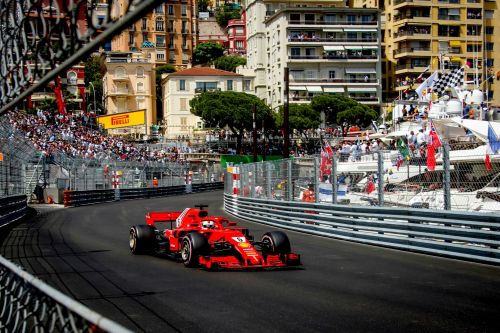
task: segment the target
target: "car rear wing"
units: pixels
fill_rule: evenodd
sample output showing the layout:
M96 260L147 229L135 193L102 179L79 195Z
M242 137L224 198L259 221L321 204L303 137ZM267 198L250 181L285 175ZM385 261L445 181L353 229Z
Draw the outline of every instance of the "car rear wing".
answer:
M146 214L146 224L149 225L155 225L155 223L164 222L171 222L169 223L175 222L177 218L181 215L182 212L150 212Z

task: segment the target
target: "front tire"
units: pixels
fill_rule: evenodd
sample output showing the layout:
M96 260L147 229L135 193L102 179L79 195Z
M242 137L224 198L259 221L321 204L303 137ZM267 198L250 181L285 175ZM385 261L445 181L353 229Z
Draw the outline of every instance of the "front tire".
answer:
M198 233L191 232L184 236L182 242L181 253L181 257L183 262L186 267L195 267L199 265L199 256L206 254L208 246L208 242L204 236Z
M137 225L131 227L129 234L129 247L132 254L143 254L151 252L154 248L154 244L156 239L155 228L151 226L147 225Z
M263 251L269 254L286 254L291 252L290 242L287 236L284 232L278 231L272 231L264 234L261 241L264 245Z

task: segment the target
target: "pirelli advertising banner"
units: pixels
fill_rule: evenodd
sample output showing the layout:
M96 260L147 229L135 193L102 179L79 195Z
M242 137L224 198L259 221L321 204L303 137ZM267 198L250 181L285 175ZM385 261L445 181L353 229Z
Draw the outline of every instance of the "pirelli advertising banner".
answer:
M141 110L123 113L119 113L110 115L102 116L97 117L97 121L106 129L110 129L126 127L141 125L145 125L146 121L146 109Z

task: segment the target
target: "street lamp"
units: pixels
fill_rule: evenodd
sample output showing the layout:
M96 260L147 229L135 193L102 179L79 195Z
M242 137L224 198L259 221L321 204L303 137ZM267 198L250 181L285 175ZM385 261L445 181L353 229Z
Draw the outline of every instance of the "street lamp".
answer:
M94 115L97 116L96 109L96 101L95 90L94 86L92 82L89 82L89 84L92 88L93 92L94 106Z

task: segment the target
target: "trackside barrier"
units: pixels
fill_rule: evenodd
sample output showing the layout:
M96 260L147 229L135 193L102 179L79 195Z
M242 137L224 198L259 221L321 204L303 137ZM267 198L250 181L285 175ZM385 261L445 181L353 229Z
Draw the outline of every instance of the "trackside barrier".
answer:
M223 182L210 183L192 184L192 191L188 192L185 185L165 187L118 189L83 191L65 191L64 196L64 203L65 207L77 206L122 200L139 199L176 195L180 195L193 192L201 192L222 189L224 185ZM115 191L119 191L119 195L115 196Z
M94 332L127 333L131 331L93 311L51 287L23 270L11 262L0 256L0 301L0 332Z
M235 216L257 222L307 233L391 248L498 265L500 264L500 213L491 213L462 212L438 210L359 206L354 207L342 205L284 201L272 201L261 199L236 197L230 194L224 194L224 210Z
M27 199L26 195L20 195L14 196L0 198L0 227L16 221L17 220L23 217L27 214Z

